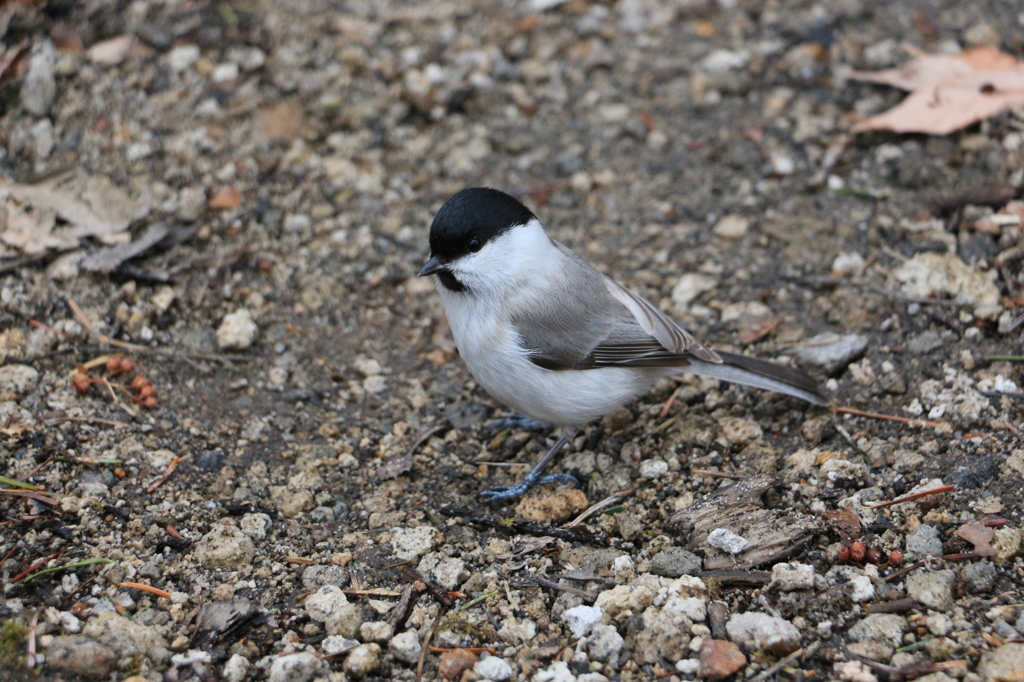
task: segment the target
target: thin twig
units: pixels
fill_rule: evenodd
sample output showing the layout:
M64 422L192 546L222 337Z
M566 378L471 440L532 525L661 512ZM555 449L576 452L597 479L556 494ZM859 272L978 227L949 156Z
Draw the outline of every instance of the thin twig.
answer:
M956 487L952 485L947 485L915 493L891 500L875 504L862 504L863 507L871 509L886 507L902 503L919 499L928 496L953 491Z
M834 409L838 412L873 418L878 419L894 421L916 425L920 425L932 427L940 427L946 425L943 423L925 420L863 411L852 407L837 407Z
M755 677L750 679L749 682L763 682L769 678L782 668L790 664L804 653L805 649L801 647L763 671ZM811 647L817 648L818 641L811 645Z
M188 458L189 454L181 457L175 456L170 463L165 473L151 483L145 490L146 493L152 493L161 485L168 480L175 470L180 462Z
M886 576L884 580L888 582L896 579L906 574L940 560L949 561L962 561L985 556L977 552L968 552L966 553L952 554L931 558L909 565Z
M124 587L138 589L156 596L170 599L171 595L170 593L152 586L134 582L121 582L118 587Z
M582 523L591 516L606 507L611 506L632 495L635 489L629 489L617 492L593 505L571 521L563 525L564 528L572 528Z

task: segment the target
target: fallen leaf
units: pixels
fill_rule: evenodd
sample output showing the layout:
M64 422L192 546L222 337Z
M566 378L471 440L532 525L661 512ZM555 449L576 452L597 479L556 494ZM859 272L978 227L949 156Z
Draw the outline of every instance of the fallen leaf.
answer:
M209 208L215 210L223 210L240 208L241 202L241 193L238 187L230 186L218 190L210 199L208 203Z
M256 137L266 141L279 140L291 141L301 137L308 127L301 103L293 100L289 100L276 103L263 108L257 114L254 128Z
M87 59L96 65L102 67L114 66L122 62L137 44L134 35L123 35L94 44L86 52Z
M844 539L856 539L861 536L862 526L860 519L855 513L847 509L841 510L830 510L823 513L823 515L832 525L835 531Z
M983 523L978 521L972 521L962 524L957 533L958 536L974 545L974 552L982 556L994 556L999 552L989 544L994 537L994 529L987 526Z
M16 248L29 255L41 254L51 249L65 250L77 247L81 240L90 237L108 240L124 232L131 223L147 215L150 209L149 197L134 199L124 190L116 186L107 178L79 173L61 175L39 184L0 184L0 242Z
M856 123L850 130L855 133L871 130L889 130L900 133L917 133L944 135L990 117L1014 106L1024 105L1024 63L994 47L973 48L954 55L928 55L908 44L905 48L915 59L898 68L872 72L851 71L848 75L850 79L885 84L910 91L910 95L894 108Z
M777 317L772 317L766 318L762 317L754 318L744 316L737 322L739 340L742 344L747 345L754 343L772 334L778 326L781 320Z

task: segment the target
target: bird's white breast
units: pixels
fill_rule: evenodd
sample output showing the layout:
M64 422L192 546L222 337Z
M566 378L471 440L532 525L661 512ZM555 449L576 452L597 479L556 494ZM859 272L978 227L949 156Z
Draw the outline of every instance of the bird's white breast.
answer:
M582 426L612 411L648 389L655 379L666 372L619 368L580 370L548 370L535 365L530 359L513 327L512 315L516 302L543 296L543 284L565 257L547 238L538 224L539 233L519 227L502 236L519 243L487 245L471 271L455 270L457 276L467 284L469 291L453 292L438 286L452 332L461 355L474 377L494 398L521 414L558 426ZM511 260L505 254L532 253L532 258Z

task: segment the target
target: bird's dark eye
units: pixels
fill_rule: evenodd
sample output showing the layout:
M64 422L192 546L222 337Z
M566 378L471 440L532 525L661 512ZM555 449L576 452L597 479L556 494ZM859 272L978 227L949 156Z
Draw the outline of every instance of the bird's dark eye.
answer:
M474 253L479 251L482 247L482 243L478 238L474 238L469 241L467 246L470 251Z

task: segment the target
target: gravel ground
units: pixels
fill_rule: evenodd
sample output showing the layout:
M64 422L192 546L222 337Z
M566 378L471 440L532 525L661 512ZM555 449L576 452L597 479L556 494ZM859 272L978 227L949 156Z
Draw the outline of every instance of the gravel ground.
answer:
M991 219L1024 186L1024 123L1010 112L948 138L845 133L853 121L897 103L900 92L839 80L838 66L877 70L903 62L902 40L932 52L993 43L1018 56L1024 51L1024 14L1014 1L700 0L224 3L91 1L0 4L5 70L0 71L0 187L48 187L31 220L56 203L55 183L121 220L122 229L82 238L63 226L57 248L0 252L0 477L0 676L14 679L313 680L442 678L571 682L665 679L1020 680L1024 668L1022 363L990 358L1021 355L1024 239L1020 221ZM493 429L488 420L506 414L474 382L459 359L431 284L412 277L426 257L429 220L447 196L469 185L493 185L522 197L557 238L685 323L713 346L804 365L826 385L836 407L898 417L900 421L825 409L735 386L681 377L586 429L559 466L583 480L582 490L542 488L517 505L491 510L474 497L481 488L512 483L552 440L552 433ZM79 224L81 201L66 200L59 223ZM567 523L602 500L606 505L582 524ZM869 506L919 492L930 494L886 507Z

